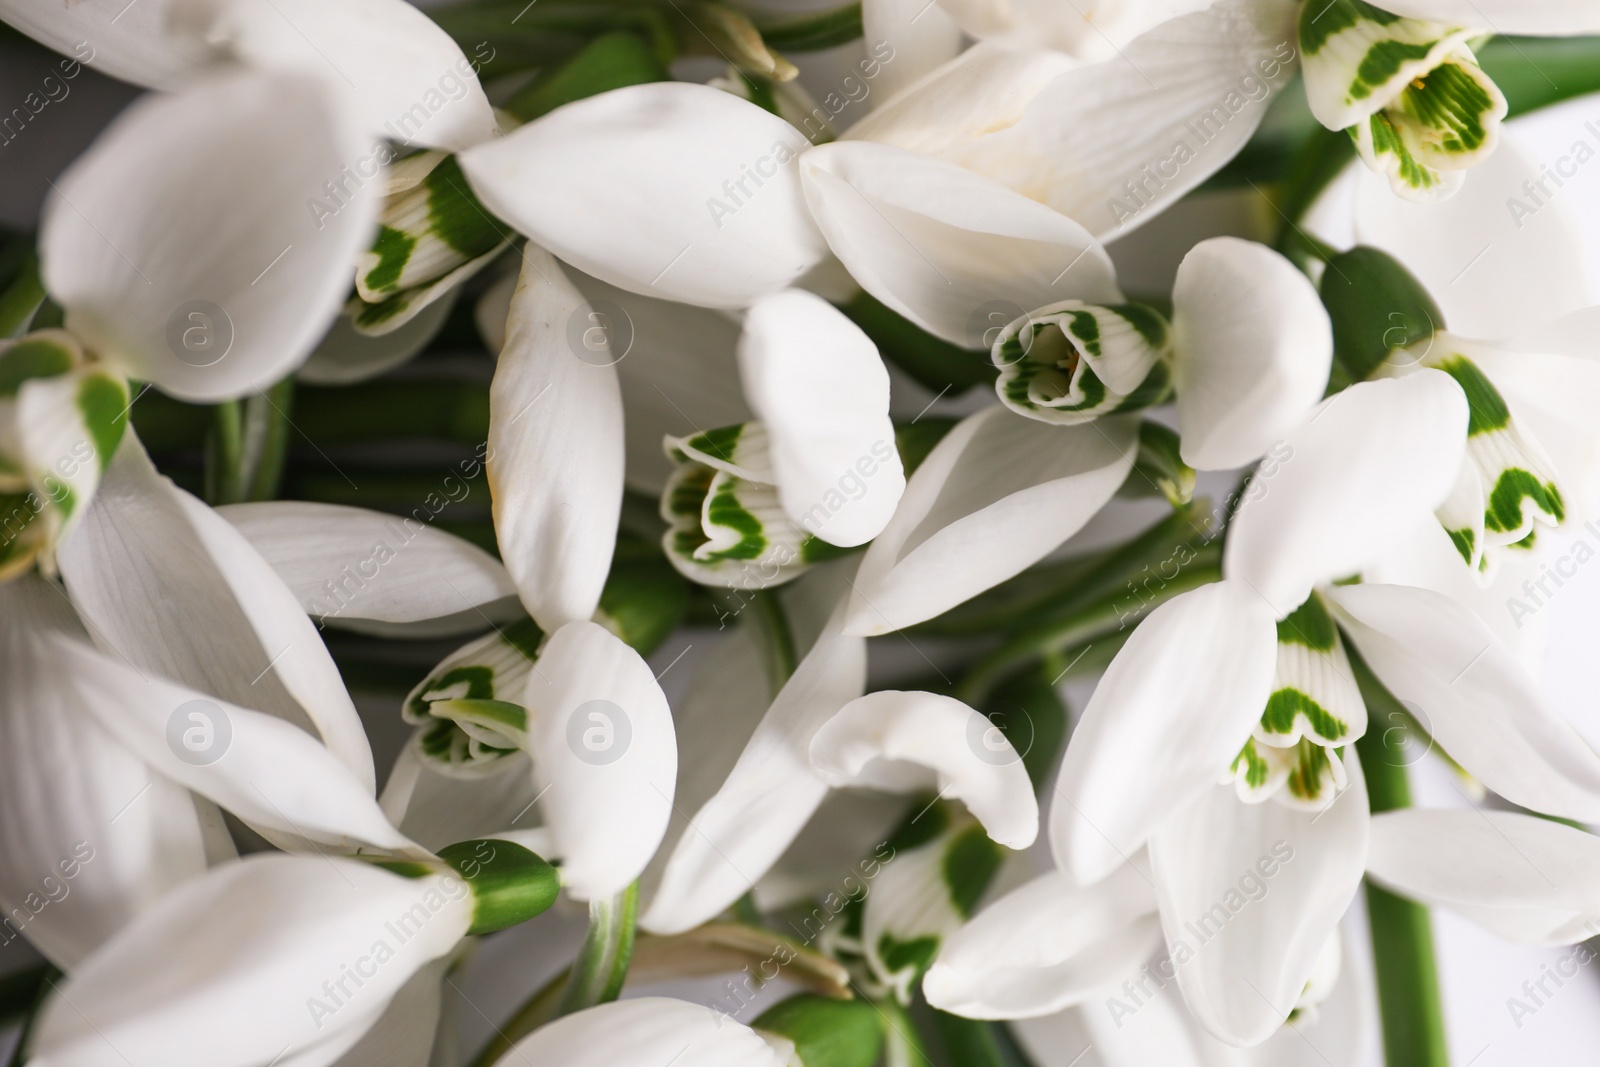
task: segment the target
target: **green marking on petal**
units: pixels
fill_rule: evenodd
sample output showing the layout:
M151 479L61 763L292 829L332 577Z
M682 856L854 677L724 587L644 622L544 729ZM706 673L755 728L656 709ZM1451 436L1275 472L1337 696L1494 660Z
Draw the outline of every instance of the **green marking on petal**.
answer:
M1473 560L1476 547L1476 531L1472 529L1455 529L1446 531L1452 542L1463 559L1470 565Z
M721 473L714 480L703 512L706 527L716 527L735 535L728 547L707 549L703 546L697 553L698 558L708 562L723 560L751 560L759 557L767 544L762 521L739 500L740 480Z
M128 387L123 380L103 372L94 372L84 376L80 381L76 400L80 416L92 439L99 468L103 472L109 464L121 441L128 421Z
M1361 62L1348 91L1351 99L1365 99L1399 73L1404 64L1425 59L1438 42L1430 41L1414 43L1388 39L1374 43Z
M1338 741L1344 739L1349 731L1348 725L1333 715L1308 695L1298 689L1284 688L1271 694L1261 720L1261 727L1269 733L1287 736L1294 732L1297 719L1303 717L1319 737L1327 741Z
M1302 50L1309 55L1317 54L1329 40L1342 31L1355 28L1365 21L1379 25L1389 25L1401 20L1398 16L1359 0L1332 0L1326 4L1318 0L1304 4L1299 19L1299 37Z
M56 338L33 336L21 339L0 351L0 397L14 397L23 383L30 379L52 377L67 373L77 364L77 353Z
M748 424L736 443L732 434L714 430L689 439L667 439L667 453L678 463L661 496L661 516L669 524L662 541L666 556L680 574L700 584L728 588L761 589L788 582L813 562L834 557L842 551L815 538L793 522L784 511L775 486L712 467L699 459L732 450L739 470L746 461L759 470L766 469L765 434L756 424Z
M1301 605L1277 624L1277 638L1280 643L1295 643L1317 651L1331 651L1336 647L1338 639L1334 620L1319 598L1314 593Z
M1529 506L1558 524L1565 519L1564 502L1561 493L1553 482L1541 482L1531 471L1515 468L1502 470L1486 500L1485 527L1492 531L1507 533L1521 529L1529 520L1526 512Z
M428 209L431 231L465 260L485 254L499 245L504 238L500 229L472 192L454 155L444 158L423 181L428 193Z
M734 462L734 456L740 439L744 431L744 424L737 424L703 432L691 438L685 443L695 450L730 463Z
M1471 359L1458 355L1435 361L1431 365L1450 375L1461 386L1469 405L1468 437L1472 437L1507 428L1511 420L1509 409L1501 394Z
M1328 748L1303 740L1295 749L1295 756L1286 781L1286 790L1289 795L1306 806L1324 807L1331 803L1343 785L1342 766Z
M1418 81L1410 83L1401 95L1397 108L1411 122L1403 124L1414 129L1420 155L1436 166L1442 166L1449 159L1471 157L1490 145L1500 118L1506 113L1506 103L1496 87L1476 65L1463 62L1448 62L1437 67Z
M890 934L884 934L879 938L878 954L886 968L892 973L908 971L914 974L920 974L929 967L938 953L942 939L936 937L921 937L903 941Z
M991 839L980 825L972 825L961 831L946 845L942 863L942 876L953 906L963 920L972 917L980 898L998 869L1002 859L1001 847Z
M396 287L417 244L416 238L386 225L381 225L370 252L377 257L377 263L367 271L363 279L364 286L374 293L388 292Z
M1102 306L1066 301L1036 311L1005 327L990 354L1001 373L996 383L997 394L1011 408L1034 419L1062 424L1077 424L1107 413L1139 409L1164 400L1170 391L1170 375L1165 365L1170 340L1166 321L1152 309L1133 304Z
M1252 791L1264 788L1271 777L1271 767L1258 750L1255 741L1251 739L1246 741L1230 767L1231 774L1240 780Z
M1391 186L1421 193L1442 190L1448 183L1440 172L1417 161L1392 121L1386 114L1379 112L1364 122L1351 127L1349 131L1361 155L1371 168L1390 177Z

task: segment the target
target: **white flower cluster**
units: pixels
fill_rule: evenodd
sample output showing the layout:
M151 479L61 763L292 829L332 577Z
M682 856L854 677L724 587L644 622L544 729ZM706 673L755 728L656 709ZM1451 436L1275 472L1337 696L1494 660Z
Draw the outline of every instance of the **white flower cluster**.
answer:
M55 180L39 226L0 251L0 949L24 939L45 962L0 989L27 1021L14 1062L46 1067L567 1067L1170 1064L1364 1062L1368 970L1376 967L1390 1066L1445 1062L1427 910L1438 905L1525 944L1571 945L1600 932L1600 754L1540 694L1543 609L1591 558L1600 509L1600 306L1592 306L1576 183L1593 123L1552 173L1521 149L1506 119L1600 86L1600 0L875 0L786 16L715 0L468 0L423 12L402 0L0 0L12 47L150 89ZM456 1035L475 943L552 911L497 958L494 985L523 1004L474 1049ZM1487 809L1412 807L1410 767L1447 765ZM2 136L25 153L66 111L37 95ZM1348 962L1340 928L1365 881L1374 953ZM1512 992L1516 1027L1552 994L1541 981ZM575 954L559 931L585 905L589 935ZM402 699L363 721L351 691ZM385 776L372 742L405 730ZM1070 717L1059 688L1071 680L1093 693Z

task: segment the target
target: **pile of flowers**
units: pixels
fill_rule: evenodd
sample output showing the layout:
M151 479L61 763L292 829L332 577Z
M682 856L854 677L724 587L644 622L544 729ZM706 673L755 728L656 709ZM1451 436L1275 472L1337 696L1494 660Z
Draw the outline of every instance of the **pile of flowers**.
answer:
M1600 507L1600 319L1565 183L1596 150L1540 165L1506 122L1600 86L1600 1L1585 0L871 0L786 15L725 0L469 0L424 11L399 0L0 0L8 48L57 51L44 92L85 68L147 89L52 184L37 232L8 234L0 263L0 942L25 939L41 961L0 983L7 1012L25 1020L12 1063L51 1067L1089 1065L1362 1062L1373 985L1390 1067L1449 1063L1429 909L1447 908L1514 942L1575 945L1600 929L1600 756L1539 691L1539 625ZM1446 766L1461 805L1413 807L1412 776Z

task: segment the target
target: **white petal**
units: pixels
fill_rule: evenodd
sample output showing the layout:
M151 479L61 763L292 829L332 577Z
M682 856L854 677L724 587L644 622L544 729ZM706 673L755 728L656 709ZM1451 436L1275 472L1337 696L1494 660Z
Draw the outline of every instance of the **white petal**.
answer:
M1513 802L1543 812L1589 821L1600 821L1600 758L1568 723L1542 701L1535 683L1484 623L1464 607L1433 591L1409 587L1371 584L1336 588L1331 595L1342 612L1344 627L1375 674L1401 700L1414 708L1425 731L1441 748L1491 790Z
M1581 522L1600 515L1600 437L1592 433L1592 414L1600 404L1600 345L1595 344L1600 326L1600 308L1590 307L1494 344L1474 346L1473 357L1511 406L1514 420L1525 425L1555 463L1570 513Z
M44 655L55 663L75 701L107 731L157 771L207 797L253 825L283 835L354 849L364 843L391 850L407 850L411 843L388 823L370 792L370 786L353 776L330 752L306 732L275 717L219 700L120 662L81 641L57 636L47 642Z
M1092 1002L1092 1010L1101 1010L1093 995L1137 970L1156 948L1160 934L1153 889L1146 874L1130 864L1094 887L1080 888L1059 872L1040 876L989 905L949 939L923 981L923 992L932 1006L970 1018L1024 1018L1050 1014L1076 1003Z
M1029 846L1038 834L1038 810L1031 782L1018 754L983 714L952 698L931 693L884 690L852 700L820 728L810 744L811 765L822 779L833 787L862 786L906 793L932 787L943 797L961 800L995 841L1015 850Z
M1323 395L1331 366L1333 346L1331 326L1314 286L1292 263L1263 245L1224 236L1200 243L1185 257L1178 270L1173 292L1174 373L1183 461L1201 470L1233 469L1256 460L1300 422Z
M1214 787L1163 825L1151 840L1151 860L1169 951L1177 965L1178 981L1190 1010L1208 1031L1233 1045L1255 1045L1274 1034L1295 1006L1324 946L1358 889L1366 860L1369 816L1364 780L1353 750L1345 749L1349 784L1332 806L1321 813L1302 812L1277 803L1241 804L1230 786Z
M302 362L334 319L350 288L351 264L370 239L378 205L377 182L351 189L342 207L320 217L306 206L341 169L375 151L357 124L319 78L288 74L235 73L206 79L174 95L145 97L129 108L55 186L43 219L40 243L43 277L51 296L65 307L67 328L131 377L149 380L184 400L213 401L264 389Z
M670 709L650 667L628 645L594 622L574 621L558 629L545 644L528 678L525 705L529 714L529 743L537 778L548 791L540 801L562 862L562 884L578 899L606 897L620 892L643 871L664 835L671 812L677 768L677 750Z
M519 753L502 758L494 773L466 779L442 774L418 752L419 730L401 751L380 795L380 805L387 818L409 838L433 852L460 841L493 837L514 830L532 828L538 817L532 810L538 795L527 756Z
M880 104L875 110L850 127L845 140L868 140L934 156L956 149L973 139L1014 124L1029 103L1053 78L1077 65L1062 52L1040 47L1017 48L979 43L919 82L914 88Z
M1137 422L1128 418L1112 418L1069 428L1017 417L1004 408L993 407L967 418L945 436L914 474L894 518L869 549L855 582L848 627L851 633L882 634L926 620L1015 575L1050 552L1089 521L1124 482L1137 455Z
M166 677L201 693L277 716L315 733L371 793L375 776L366 734L335 664L294 595L247 540L218 514L159 475L130 430L105 476L96 499L60 552L61 572L97 646L145 673Z
M435 619L492 605L517 594L505 567L487 552L452 534L416 521L355 507L297 501L270 501L229 505L216 509L251 543L294 594L305 611L326 621L353 619L406 623ZM473 630L484 630L490 624L479 616Z
M336 1063L336 1067L429 1067L433 1051L442 1008L443 983L452 958L447 956L435 960L419 969L395 995L373 1025Z
M955 57L962 47L961 29L937 3L929 7L924 0L864 0L862 7L863 39L873 55L881 57L886 53L891 58L882 67L872 91L887 100Z
M776 482L785 513L810 533L842 548L860 545L878 535L891 518L906 485L889 415L889 377L873 342L853 323L821 298L800 290L789 290L758 301L749 310L739 348L739 366L749 404L766 428Z
M1260 123L1272 94L1286 84L1295 71L1295 19L1299 5L1278 0L1221 0L1207 10L1169 21L1138 38L1114 57L1066 72L1041 91L1015 125L973 142L945 157L1001 182L1078 221L1101 240L1127 234L1198 185L1235 156Z
M490 210L547 249L590 274L634 292L704 306L735 307L785 287L820 260L826 251L801 199L796 158L809 144L796 128L757 106L711 87L679 82L664 82L619 89L572 103L499 139L463 153L460 162L475 192Z
M1266 705L1276 663L1276 633L1272 610L1252 590L1226 580L1181 595L1154 610L1133 633L1103 676L1075 729L1062 766L1049 821L1051 847L1059 867L1083 885L1097 881L1123 862L1169 817L1207 793L1240 750Z
M568 1015L540 1028L507 1051L509 1061L529 1067L614 1067L670 1063L673 1057L684 1057L684 1062L699 1067L783 1067L791 1061L750 1028L707 1006L667 998L647 997L613 1002Z
M1209 5L1203 0L1078 0L1065 5L1046 0L943 0L968 32L980 39L998 34L1004 39L1036 42L1084 59L1106 59L1119 54L1131 41L1163 22Z
M1559 36L1600 33L1600 8L1591 0L1541 0L1537 3L1526 3L1521 0L1384 0L1383 9L1408 17L1432 20L1476 28L1500 34L1517 34Z
M316 0L220 0L205 32L209 42L227 46L243 62L264 68L301 71L327 79L339 92L348 92L368 134L400 143L457 151L493 137L498 132L495 117L476 75L477 67L494 53L485 42L471 61L443 29L416 7L401 0L341 0L332 4Z
M1156 964L1139 973L1128 972L1127 980L1155 989L1154 995L1143 997L1136 1008L1123 992L1111 991L1106 1004L1085 1004L1045 1018L1021 1020L1011 1026L1037 1067L1140 1067L1149 1063L1168 1067L1215 1067L1197 1053L1195 1036L1191 1031L1192 1021L1175 989L1150 984Z
M696 812L665 867L660 888L639 923L653 933L679 933L708 920L733 903L772 866L798 834L829 790L810 767L809 746L820 726L843 706L863 693L866 679L866 641L840 634L838 617L833 618L771 705L719 790Z
M595 611L610 565L623 488L622 407L613 354L604 342L597 351L569 341L588 327L586 304L551 257L531 245L524 250L524 267L511 307L507 337L490 390L490 426L487 465L496 531L502 556L529 612L548 634L569 621L589 619Z
M1457 910L1502 936L1522 943L1545 945L1570 944L1593 936L1600 923L1600 839L1590 833L1535 816L1499 811L1409 809L1374 816L1367 872L1388 888L1425 903Z
M394 330L376 336L356 330L348 313L342 312L296 374L298 380L318 385L341 385L364 381L409 361L425 348L439 332L454 306L459 290L453 288L447 295L429 303L416 315Z
M186 790L160 775L85 714L72 689L67 664L54 660L44 645L45 634L83 633L62 592L45 579L29 575L0 586L0 704L0 906L7 916L6 940L20 932L55 965L69 971L133 917L183 882L205 871L206 857L195 806Z
M994 308L1004 308L1010 321L1030 309L1072 298L1101 303L1120 301L1108 255L1078 223L965 168L890 146L861 141L845 141L813 148L801 160L806 199L832 250L862 287L883 303L944 340L967 347L980 347Z
M1403 378L1360 383L1330 397L1287 437L1259 467L1231 525L1225 551L1224 574L1247 583L1270 602L1280 618L1303 602L1314 586L1355 573L1446 499L1455 485L1465 449L1468 406L1461 388L1440 371L1418 371Z
M130 8L111 0L91 0L70 4L38 4L28 0L0 0L0 19L51 48L106 75L144 87L159 89L175 89L189 81L214 58L208 46L190 35L172 32L170 21L175 0L155 0Z
M773 686L765 661L764 640L753 618L742 612L732 620L739 624L695 666L686 692L674 703L673 712L680 757L674 807L666 837L640 886L645 902L652 899L664 868L689 829L690 817L721 788L772 700Z
M407 879L358 860L264 855L231 864L179 889L123 931L73 975L46 1007L36 1035L35 1058L41 1064L69 1063L92 1067L160 1062L178 1067L245 1067L309 1049L371 1025L389 1001L423 965L451 950L470 926L472 909L468 887L450 874ZM353 970L363 981L343 980L343 992L334 984Z
M1473 168L1461 192L1442 204L1413 203L1393 195L1385 179L1369 172L1361 175L1356 194L1356 235L1359 242L1385 250L1402 262L1423 284L1441 309L1450 331L1470 337L1503 337L1583 308L1591 302L1580 229L1566 201L1547 201L1536 209L1523 186L1525 182L1543 180L1546 172L1510 131L1503 131L1502 142L1490 161Z

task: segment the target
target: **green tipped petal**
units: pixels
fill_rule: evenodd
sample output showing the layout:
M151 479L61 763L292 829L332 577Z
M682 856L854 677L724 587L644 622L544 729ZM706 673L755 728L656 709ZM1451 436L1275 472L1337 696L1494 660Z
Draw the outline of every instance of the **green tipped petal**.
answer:
M526 733L526 712L519 703L543 634L532 621L525 619L467 644L446 658L408 695L401 709L405 720L421 727L420 751L439 772L455 777L477 777L494 771L499 760L521 751Z
M762 589L789 582L811 565L844 552L806 532L787 517L771 479L765 431L757 422L703 432L692 437L666 439L667 454L678 464L661 497L661 515L670 525L663 537L664 553L681 574L700 585L737 589Z
M1441 200L1455 193L1463 182L1459 172L1484 160L1494 149L1507 104L1503 94L1478 66L1467 41L1478 34L1477 29L1396 16L1359 0L1334 0L1332 4L1308 3L1302 10L1300 32L1308 100L1317 118L1330 129L1348 129L1366 165L1387 177L1396 194L1411 200Z
M1159 404L1170 392L1168 324L1159 314L1141 304L1102 306L1066 301L1026 315L1006 327L993 346L990 357L1001 372L995 388L1003 402L1018 413L1043 421L1073 426L1101 415Z
M398 328L427 306L481 270L507 246L513 234L486 210L472 193L455 158L440 152L423 152L388 167L390 189L373 246L357 259L356 293L346 310L358 332L379 336Z

